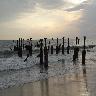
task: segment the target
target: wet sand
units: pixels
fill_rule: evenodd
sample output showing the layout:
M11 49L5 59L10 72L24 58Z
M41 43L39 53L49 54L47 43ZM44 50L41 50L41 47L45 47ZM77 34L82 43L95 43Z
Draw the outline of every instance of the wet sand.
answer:
M86 72L86 68L84 67L82 71L83 72L78 73L78 72L75 73L62 75L48 78L49 79L44 79L36 82L25 84L21 86L17 87L16 86L11 88L5 89L1 91L0 92L0 96L91 96L89 92L88 91L87 81Z

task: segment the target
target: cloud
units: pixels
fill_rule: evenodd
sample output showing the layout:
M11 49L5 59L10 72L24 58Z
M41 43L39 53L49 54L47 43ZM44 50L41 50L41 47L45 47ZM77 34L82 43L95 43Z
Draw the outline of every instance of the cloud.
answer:
M64 6L65 3L64 0L37 0L37 1L42 8L47 9L56 9L60 7Z
M80 4L75 6L76 7L66 9L65 11L72 12L73 11L77 11L83 9L88 5L88 1L84 1L84 2Z
M66 0L0 0L0 22L3 21L3 22L9 20L9 21L15 19L15 18L19 18L20 14L23 13L28 13L29 12L30 13L35 12L36 8L39 7L47 10L58 9L63 8L64 9L68 9L73 6L75 5L70 2Z
M15 15L16 17L18 13L19 15L19 13L33 9L34 9L36 1L35 3L35 0L0 0L0 21L6 20L5 21L8 19L9 20L15 17Z
M88 37L95 38L96 36L96 11L95 13L96 7L96 0L92 0L92 2L83 10L82 19L81 17L80 22L78 22L76 26L80 29L81 37L83 35L87 35Z
M2 30L2 34L0 31L0 36L3 38L6 34L6 39L8 35L9 36L8 39L11 37L19 36L20 32L30 32L30 31L34 32L34 38L37 33L38 35L38 39L42 32L48 32L48 31L54 33L53 37L54 36L57 36L56 31L61 32L62 36L65 32L67 35L68 31L71 36L73 34L70 34L75 32L75 35L78 30L83 36L85 33L89 36L96 36L96 20L95 22L96 15L96 11L95 13L96 7L96 1L94 0L91 1L93 2L89 4L89 1L85 1L79 4L72 4L71 2L67 2L67 0L0 0L0 29ZM28 15L25 15L26 13ZM27 33L26 33L27 35L29 34ZM72 0L68 0L70 1ZM25 14L23 14L24 12ZM77 20L76 18L77 16ZM42 33L44 34L46 33ZM81 10L82 9L84 10ZM30 34L29 35L30 37Z
M0 0L0 21L2 21L11 20L11 19L16 17L17 18L18 17L20 13L34 11L38 4L40 8L41 7L45 9L54 9L60 7L64 4L64 1L62 0Z

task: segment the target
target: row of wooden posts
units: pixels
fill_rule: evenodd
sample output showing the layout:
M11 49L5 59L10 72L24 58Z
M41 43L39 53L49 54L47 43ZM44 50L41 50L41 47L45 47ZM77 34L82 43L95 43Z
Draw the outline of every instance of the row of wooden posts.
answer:
M32 38L28 39L30 41L28 45L25 45L24 43L24 39L20 38L19 39L18 41L17 39L17 43L15 47L14 45L14 51L17 51L18 52L18 56L21 57L22 57L22 48L24 50L25 47L26 51L28 51L28 53L26 59L24 61L24 62L28 60L27 59L29 56L32 56ZM40 65L45 66L43 67L48 68L48 52L50 48L50 46L47 47L47 42L46 44L47 38L44 38L45 43L44 50L43 52L43 39L40 39L39 43L40 42L39 48L40 46L40 54L37 56L40 57ZM85 59L86 53L85 46L86 36L84 36L84 47L82 53L82 64L85 65ZM73 61L77 61L76 60L78 57L79 47L77 46L74 47ZM56 53L57 55L59 53L61 48L61 43L59 46L58 42L58 38L57 38ZM64 46L65 40L64 42L64 37L61 39L63 39L62 52L63 55L64 53L65 47ZM67 54L69 54L70 46L69 41L69 37L68 40L68 44L66 50L67 48ZM76 45L80 45L79 44L80 39L77 37L76 38ZM51 45L51 54L53 54L53 49L54 51L53 45ZM49 43L50 45L50 40ZM38 47L38 42L37 45ZM44 61L43 59L44 56Z

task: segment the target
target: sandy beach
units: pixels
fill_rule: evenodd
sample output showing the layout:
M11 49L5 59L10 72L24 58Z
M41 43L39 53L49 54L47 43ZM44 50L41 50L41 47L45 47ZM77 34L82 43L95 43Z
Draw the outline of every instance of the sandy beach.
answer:
M83 69L83 71L79 73L75 73L63 75L52 77L51 77L47 79L42 80L32 83L25 84L21 86L17 87L14 87L2 90L1 92L0 90L0 96L92 96L94 95L90 95L90 93L88 89L87 79L86 74L86 69Z

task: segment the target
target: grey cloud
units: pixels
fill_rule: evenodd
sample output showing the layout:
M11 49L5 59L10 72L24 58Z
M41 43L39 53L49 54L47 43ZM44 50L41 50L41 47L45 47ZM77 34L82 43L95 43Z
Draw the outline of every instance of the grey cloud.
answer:
M12 20L10 19L17 17L15 16L19 16L17 15L22 12L26 12L34 10L36 6L36 4L40 5L42 8L49 9L54 9L62 6L64 2L63 0L0 0L0 21L5 21L3 20L7 21L5 20Z
M83 15L81 19L79 20L83 22L79 22L77 25L80 29L81 35L85 34L86 33L89 37L93 37L91 36L96 37L96 10L95 12L96 8L96 1L94 0L94 2L90 5L85 8L85 10L83 10Z
M26 0L0 0L0 20L2 20L2 21L7 19L11 19L11 18L16 16L16 14L21 13L19 12L30 10L28 9L33 9L35 5L35 1L33 0L28 0L30 1Z
M64 0L38 0L38 2L41 6L42 8L49 9L53 9L58 8L64 6L65 3Z
M75 7L64 10L66 11L70 11L68 12L74 11L81 10L79 9L84 9L87 5L87 3L89 2L85 1L84 2L79 5L78 5Z

